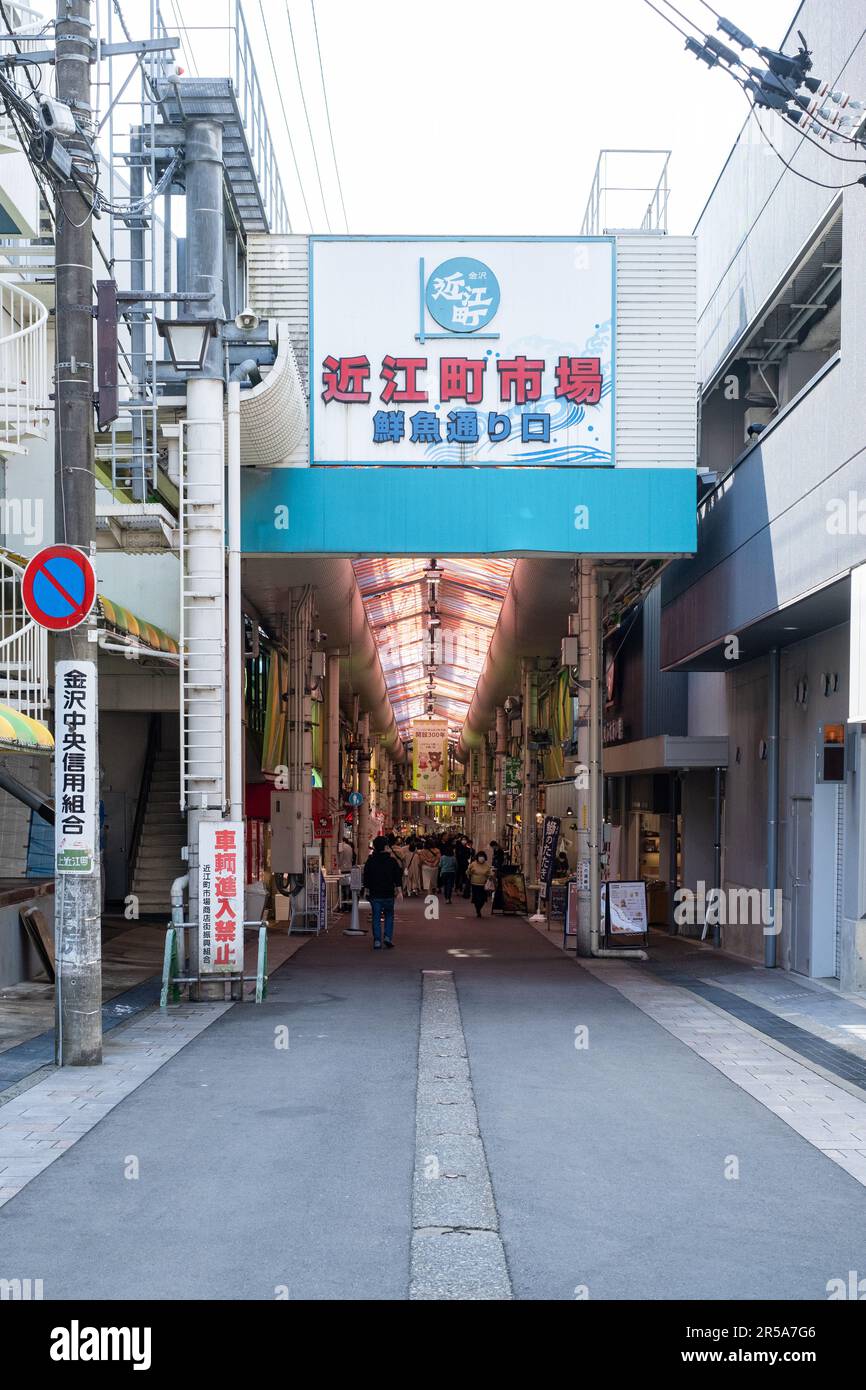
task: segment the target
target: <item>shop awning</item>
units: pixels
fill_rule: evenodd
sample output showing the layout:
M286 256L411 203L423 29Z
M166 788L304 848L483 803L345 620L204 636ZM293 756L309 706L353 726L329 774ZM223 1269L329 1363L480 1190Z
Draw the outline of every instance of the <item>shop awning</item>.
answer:
M656 737L607 747L603 751L603 771L605 776L615 776L691 769L724 768L728 767L728 739L724 736L682 736L660 735Z
M179 650L177 641L157 626L138 617L129 610L112 600L100 595L97 602L101 626L122 636L131 637L141 644L150 647L156 652L162 652L171 655L177 655Z
M54 747L54 740L50 731L36 720L4 704L0 704L0 750L38 752L51 752Z

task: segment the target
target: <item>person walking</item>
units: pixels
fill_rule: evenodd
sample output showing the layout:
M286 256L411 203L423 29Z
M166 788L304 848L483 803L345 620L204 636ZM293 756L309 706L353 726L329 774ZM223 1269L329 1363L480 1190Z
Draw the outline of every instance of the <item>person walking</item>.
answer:
M438 873L441 854L439 849L432 840L428 840L420 853L422 887L425 895L436 894Z
M471 899L475 908L476 916L480 918L488 896L488 880L491 872L485 851L479 851L470 865L467 876L470 887Z
M453 848L449 845L445 845L439 864L439 880L443 893L445 902L451 904L457 873L457 860Z
M365 863L363 871L363 883L371 903L372 917L373 949L383 949L382 928L384 922L384 947L393 948L394 914L394 903L396 890L401 887L402 873L399 865L390 852L385 837L380 835L374 838L372 852Z
M421 861L420 854L417 844L413 841L410 845L404 876L407 895L411 897L421 895Z
M463 835L457 837L454 849L457 868L455 885L455 889L458 893L462 891L471 857L470 845Z

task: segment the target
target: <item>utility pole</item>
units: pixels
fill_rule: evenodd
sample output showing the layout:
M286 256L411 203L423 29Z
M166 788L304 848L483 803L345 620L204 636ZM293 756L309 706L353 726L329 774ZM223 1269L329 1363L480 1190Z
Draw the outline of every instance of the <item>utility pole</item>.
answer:
M95 498L93 416L93 351L91 218L89 205L71 178L58 182L56 198L55 540L81 548L92 556L95 540ZM97 787L92 862L88 872L59 872L56 877L56 1059L59 1065L95 1065L102 1061L101 978L101 886L98 811L98 757L94 744L92 763L85 771ZM92 0L58 0L56 12L56 95L82 122L91 120ZM55 661L72 661L86 669L96 689L95 649L88 640L89 624L55 637ZM65 140L70 153L92 157L84 136L74 135Z

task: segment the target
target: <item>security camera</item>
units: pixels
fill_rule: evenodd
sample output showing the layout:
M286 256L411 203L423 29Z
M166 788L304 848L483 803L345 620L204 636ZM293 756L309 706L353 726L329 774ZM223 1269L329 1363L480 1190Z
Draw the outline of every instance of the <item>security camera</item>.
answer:
M244 331L251 331L256 329L260 323L259 316L247 305L236 315L235 324L238 329Z
M504 702L504 709L506 714L510 715L520 710L521 703L520 698L513 696L508 696Z

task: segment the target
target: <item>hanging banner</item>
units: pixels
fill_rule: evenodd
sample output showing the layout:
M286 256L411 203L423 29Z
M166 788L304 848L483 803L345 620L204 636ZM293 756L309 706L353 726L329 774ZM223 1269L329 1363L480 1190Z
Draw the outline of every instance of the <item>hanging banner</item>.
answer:
M310 237L311 460L313 464L518 465L611 467L614 461L615 244L613 238L458 239Z
M411 727L411 736L413 744L413 789L426 793L439 793L447 790L448 761L448 724L446 720L431 719L414 722Z
M560 817L545 817L542 830L539 870L539 879L541 886L541 896L543 900L547 898L554 867L561 825Z
M98 796L96 691L97 669L93 661L59 661L55 668L55 860L57 873L92 873L95 867L98 841Z
M244 827L242 822L204 821L199 825L199 969L201 974L242 973L244 957L243 923L244 919Z

